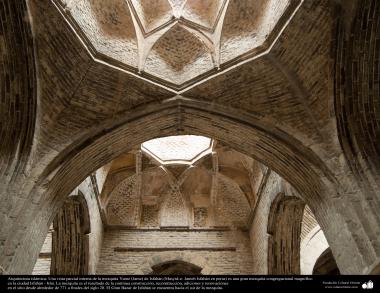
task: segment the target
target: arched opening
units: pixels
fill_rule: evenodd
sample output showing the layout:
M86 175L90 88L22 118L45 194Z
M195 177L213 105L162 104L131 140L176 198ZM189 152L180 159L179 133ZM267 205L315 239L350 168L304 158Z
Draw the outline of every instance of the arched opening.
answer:
M106 180L103 193L100 197L103 202L106 226L97 274L139 274L142 267L144 275L150 273L150 268L154 266L154 274L198 274L203 266L206 256L209 264L203 274L238 274L252 274L252 257L247 224L251 207L244 193L240 187L246 178L242 174L246 173L259 163L240 153L228 151L222 143L207 139L207 144L203 144L204 138L191 142L191 149L195 151L189 160L179 155L190 155L188 145L180 135L158 140L156 147L146 150L146 143L136 146L131 150L112 161L109 175ZM219 166L223 166L222 170L231 169L237 170L235 177L230 178L220 172ZM195 264L198 268L185 266L183 262ZM212 148L205 153L203 147Z
M74 188L93 172L144 141L158 137L182 134L202 135L216 139L258 161L286 180L313 211L325 234L342 274L378 272L380 249L380 211L379 198L380 160L377 62L379 58L378 25L379 5L375 0L352 1L347 5L341 1L270 1L236 1L229 6L227 14L219 13L221 21L225 15L221 47L221 70L202 73L195 62L201 62L204 51L194 55L193 45L199 42L178 28L173 28L162 51L156 50L175 71L198 77L179 87L188 77L171 75L173 85L154 74L137 75L136 40L125 48L122 39L143 39L132 31L142 27L131 20L158 13L166 19L168 10L149 7L149 11L130 13L128 3L122 0L92 4L87 1L19 1L5 0L0 16L2 24L4 75L1 79L3 119L2 128L0 195L0 268L6 273L30 273L50 225ZM246 33L251 41L266 39L265 51L250 45L246 52L240 52L237 62L224 63L226 37L233 54ZM200 189L193 208L197 226L210 225L205 219L209 211L203 201L206 189ZM255 24L266 18L275 28L273 33L255 29ZM249 187L243 179L234 189L243 188L251 204L257 200L249 195ZM104 51L99 49L99 38L90 39L88 28L93 36L112 37L112 43L101 40ZM172 195L184 209L190 203L180 199L180 192ZM145 214L155 214L156 208L147 201ZM191 55L178 54L177 42ZM209 25L215 21L216 8L211 10ZM118 55L125 67L113 66ZM205 10L196 9L192 9L203 19ZM176 53L166 58L167 48ZM157 27L152 35L163 31L163 27ZM292 9L284 11L286 3L291 4ZM266 232L268 226L266 221L261 227ZM271 237L277 236L274 226ZM191 22L205 23L192 18ZM78 228L78 235L86 234ZM191 213L187 222L192 223ZM184 20L172 20L178 24ZM267 251L261 254L267 259Z
M85 198L81 195L76 196L70 196L64 203L62 207L57 214L53 222L53 229L51 262L50 273L53 275L84 275L89 273L89 240L88 235L90 232L90 221L89 214Z
M340 273L339 268L338 268L334 257L330 248L328 248L319 256L314 266L313 271L313 275L340 275Z
M269 238L268 243L268 274L275 275L281 275L300 274L300 247L301 225L305 203L297 197L280 194L272 203L269 216L268 229Z
M216 139L267 166L275 171L285 179L302 195L304 200L313 208L320 223L326 230L326 236L330 233L328 223L334 221L340 224L343 220L336 211L333 204L329 204L328 192L336 192L334 185L334 180L322 161L310 150L294 139L278 129L255 117L234 113L228 113L223 109L209 108L207 104L180 99L173 99L159 105L147 105L141 112L137 109L131 117L124 118L105 132L101 131L96 135L91 136L68 147L55 158L46 168L38 183L47 186L43 191L39 208L35 215L33 223L28 225L28 233L22 237L36 237L36 230L42 238L46 231L40 231L42 227L47 226L46 220L53 217L63 203L64 195L69 193L88 175L117 157L147 140L161 136L168 136L178 134L204 135ZM346 241L354 245L349 231L345 231L339 236ZM27 245L26 241L19 248L23 255L34 248ZM179 114L182 118L182 129L178 130L174 125ZM243 144L241 138L237 133L245 133ZM28 255L37 255L39 252L33 251ZM15 255L14 262L20 256ZM143 116L145 123L140 123ZM27 221L26 217L19 222ZM232 133L229 129L236 129ZM51 173L53 177L46 177Z
M193 264L187 262L175 260L174 261L170 261L158 264L152 266L152 270L151 275L201 275L202 268Z

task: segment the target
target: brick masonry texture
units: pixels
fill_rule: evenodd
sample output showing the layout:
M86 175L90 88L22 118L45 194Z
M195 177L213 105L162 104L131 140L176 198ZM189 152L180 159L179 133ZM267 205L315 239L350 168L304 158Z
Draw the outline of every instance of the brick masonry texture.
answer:
M103 225L98 204L97 202L93 184L89 178L86 178L70 195L74 197L83 196L85 201L85 207L87 210L90 222L90 225L87 237L88 239L88 256L87 263L88 267L87 272L89 274L93 274L96 272L96 268L98 264L103 238ZM49 229L32 273L38 275L50 274L52 246L52 234L54 231L53 225ZM75 225L81 225L82 218L74 220L78 221ZM65 241L75 241L75 239L68 239Z
M141 172L141 183L136 172L135 166L137 159L131 159L135 156L133 151L123 155L112 162L111 167L111 172L107 178L104 189L100 197L100 203L103 207L107 225L114 226L141 227L199 227L222 226L247 228L247 221L251 211L249 200L255 194L252 190L250 180L246 173L250 172L259 175L260 173L257 168L258 163L252 159L236 151L226 150L219 141L219 148L213 150L214 156L218 156L218 162L222 167L215 175L216 180L212 180L213 166L209 164L212 155L207 155L199 161L195 162L196 166L185 166L157 165L147 162L145 168ZM216 197L215 204L211 203L213 195ZM215 211L216 217L212 217ZM241 163L242 159L245 164ZM137 186L141 185L141 189Z
M2 1L0 19L1 26L0 31L0 65L2 69L0 77L0 100L1 130L2 142L0 146L1 159L0 172L7 182L14 180L16 174L24 172L26 167L26 162L31 151L36 115L37 92L36 83L36 74L33 38L28 16L27 4L23 1L10 1Z
M302 222L301 241L303 241L312 230L319 226L312 212L308 206L306 204L304 211Z
M268 236L267 232L269 212L270 208L272 202L279 193L283 191L281 187L281 179L278 175L273 172L271 172L267 182L261 198L258 203L257 209L251 226L250 233L252 252L254 260L253 267L253 274L268 274Z
M16 1L0 0L0 62L2 70L0 78L1 127L0 162L0 269L7 274L31 273L51 223L69 194L96 170L145 141L156 137L183 134L196 134L211 137L252 158L273 171L260 197L251 196L252 224L250 231L254 273L268 272L266 235L269 206L278 192L298 196L307 204L324 233L342 274L365 274L374 271L380 262L379 131L379 0L354 1L304 0L268 53L197 84L179 93L168 89L164 84L153 83L98 61L76 35L53 1L25 0ZM94 260L99 253L101 237L94 237ZM101 233L99 213L96 227L91 233Z
M102 246L103 236L103 224L100 213L100 208L96 199L96 195L94 192L94 188L93 184L90 179L91 178L86 178L77 188L74 192L74 194L82 193L86 201L90 220L90 233L88 234L89 242L89 254L88 273L93 275L96 271L100 255L100 251Z
M380 84L379 80L380 40L379 18L380 6L376 1L359 1L355 17L350 28L344 27L344 19L340 20L336 29L335 70L335 85L337 121L340 141L351 168L361 187L371 198L380 193L380 172L380 152L379 147L380 127L378 122L380 118ZM380 219L379 211L380 207L375 200L365 209L371 209L375 213L376 220ZM347 29L352 37L347 39Z
M82 40L96 58L110 63L115 66L140 74L147 78L164 84L176 89L183 88L200 80L206 76L217 74L219 67L226 68L263 51L272 43L283 25L300 2L287 0L281 1L262 0L253 2L247 1L232 1L228 3L224 0L217 0L210 2L203 2L183 1L183 5L177 5L176 2L164 1L147 2L135 1L110 0L106 3L94 1L80 1L54 0L54 2L68 22L74 27ZM175 7L172 12L171 5Z
M201 267L205 270L201 273L210 274L252 274L252 256L250 247L248 233L240 231L157 231L110 230L105 232L101 255L97 273L102 274L135 274L148 273L142 271L150 268L152 264L179 259L191 261L197 265L197 259L201 259ZM115 248L137 248L143 251L115 251ZM162 249L162 251L149 251L143 252L144 248ZM214 251L213 248L225 249L226 251ZM227 251L231 248L237 249L235 251ZM202 249L200 252L194 249Z
M301 212L297 218L295 212L297 209L291 213L292 216L288 215L285 219L280 216L273 222L271 228L269 222L271 215L270 215L274 202L283 196L283 199L289 198L291 201L284 204L292 204L295 199L299 197L298 193L276 173L271 171L261 192L257 206L252 220L252 224L250 230L250 235L252 251L254 261L253 266L253 274L267 274L269 269L270 274L299 274L304 272L300 270L299 262L307 262L307 248L303 250L302 256L299 251L300 247L311 231L320 228L313 214L308 206L303 207L302 200L298 199L297 207L300 203ZM280 229L286 230L288 226L297 231L298 243L294 243L286 242L286 237L280 241L286 244L282 249L287 252L283 254L278 252L277 259L281 259L290 254L287 248L299 255L293 257L301 259L293 263L295 266L282 271L276 271L273 266L271 257L268 250L271 234L274 236L275 244L279 244L280 240L275 238L275 234L273 230Z

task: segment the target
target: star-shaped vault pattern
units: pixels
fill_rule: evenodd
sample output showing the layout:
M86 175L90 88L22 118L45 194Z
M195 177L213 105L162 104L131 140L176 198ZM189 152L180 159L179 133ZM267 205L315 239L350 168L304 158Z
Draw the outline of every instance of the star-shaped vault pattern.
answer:
M161 85L178 91L238 65L246 60L267 52L302 0L153 0L54 0L57 7L82 39L96 59L130 72Z

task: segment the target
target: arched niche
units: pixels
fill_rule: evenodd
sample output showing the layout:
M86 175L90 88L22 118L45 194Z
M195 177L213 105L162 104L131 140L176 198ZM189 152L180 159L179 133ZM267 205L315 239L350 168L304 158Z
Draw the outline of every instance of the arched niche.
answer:
M213 270L213 266L210 262L210 259L200 255L196 257L194 257L193 253L188 251L182 252L181 253L172 251L162 254L158 257L154 255L147 261L142 264L142 266L137 269L134 274L141 275L154 275L154 268L159 268L163 264L179 263L189 265L194 269L200 268L199 275L207 275L212 274Z
M106 219L108 225L122 225L134 227L133 226L139 225L140 204L138 195L136 191L136 175L131 175L133 176L128 177L119 183L112 191L108 198L109 199L106 206Z
M198 266L191 263L186 262L179 260L172 260L174 261L169 261L157 264L153 266L152 265L152 270L151 275L201 275L202 268Z

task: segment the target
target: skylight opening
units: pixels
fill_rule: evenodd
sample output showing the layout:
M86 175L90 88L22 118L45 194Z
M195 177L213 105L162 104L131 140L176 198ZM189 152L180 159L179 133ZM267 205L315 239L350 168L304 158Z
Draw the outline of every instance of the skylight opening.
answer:
M187 135L181 135L179 136L171 136L154 139L144 142L141 146L141 150L158 161L163 164L191 164L212 151L212 139L203 136Z

